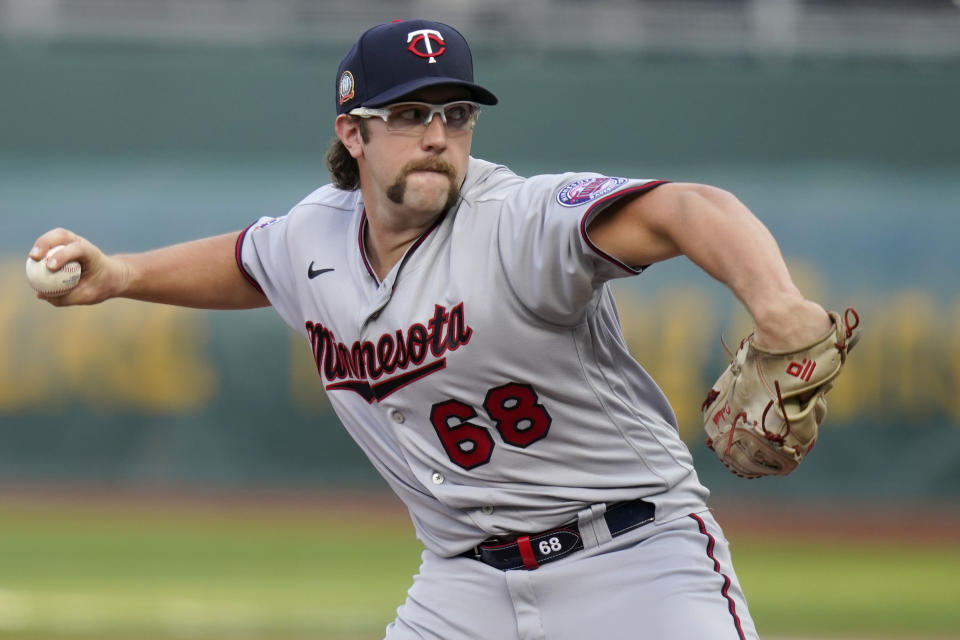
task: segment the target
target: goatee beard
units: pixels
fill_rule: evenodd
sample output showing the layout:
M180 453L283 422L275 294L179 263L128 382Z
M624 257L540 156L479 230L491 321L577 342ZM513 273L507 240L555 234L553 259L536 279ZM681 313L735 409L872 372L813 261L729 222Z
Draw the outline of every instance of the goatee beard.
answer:
M412 173L418 171L433 171L441 173L448 177L449 185L446 201L440 211L445 211L455 205L460 197L459 187L456 182L456 170L451 164L439 158L427 158L425 159L412 161L403 167L394 184L389 187L386 192L388 199L397 204L403 204L407 183L407 177Z

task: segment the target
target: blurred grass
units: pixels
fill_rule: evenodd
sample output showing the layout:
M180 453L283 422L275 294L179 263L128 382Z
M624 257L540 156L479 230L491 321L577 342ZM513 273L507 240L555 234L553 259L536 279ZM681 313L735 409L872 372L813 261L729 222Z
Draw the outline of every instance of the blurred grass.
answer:
M379 637L402 600L418 564L420 547L402 511L310 506L276 508L156 505L17 504L0 505L0 639L9 640L128 638L148 639L187 638L206 640L237 638L372 640ZM751 539L732 535L736 567L761 634L817 637L954 638L960 626L960 549L953 543L925 546L796 539Z
M378 638L403 598L418 564L420 547L408 522L396 517L349 515L293 509L145 508L0 507L0 638L42 638L171 637Z
M865 541L791 538L775 540L736 539L731 543L735 567L759 631L781 635L803 635L821 637L863 637L905 640L919 638L960 638L960 548L950 542L929 546Z

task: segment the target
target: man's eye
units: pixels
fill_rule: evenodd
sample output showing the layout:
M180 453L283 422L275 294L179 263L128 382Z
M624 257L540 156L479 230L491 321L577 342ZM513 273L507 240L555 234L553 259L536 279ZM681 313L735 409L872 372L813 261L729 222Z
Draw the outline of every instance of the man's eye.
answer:
M458 107L453 107L446 111L446 115L447 119L456 122L461 122L465 120L469 117L469 112L467 108L463 106L456 106Z
M406 122L422 122L426 115L426 111L424 108L416 107L405 107L396 111L393 115L396 119Z

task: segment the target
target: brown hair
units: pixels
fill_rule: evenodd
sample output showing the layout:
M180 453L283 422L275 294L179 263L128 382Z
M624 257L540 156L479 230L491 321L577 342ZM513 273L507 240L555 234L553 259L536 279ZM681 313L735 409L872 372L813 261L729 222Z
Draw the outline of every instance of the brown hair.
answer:
M333 185L339 189L348 190L355 190L359 188L360 184L359 168L356 159L352 157L350 153L338 138L334 138L331 143L326 154L326 163L331 176ZM361 137L364 143L369 142L369 135L366 120L359 118L354 119L358 121Z

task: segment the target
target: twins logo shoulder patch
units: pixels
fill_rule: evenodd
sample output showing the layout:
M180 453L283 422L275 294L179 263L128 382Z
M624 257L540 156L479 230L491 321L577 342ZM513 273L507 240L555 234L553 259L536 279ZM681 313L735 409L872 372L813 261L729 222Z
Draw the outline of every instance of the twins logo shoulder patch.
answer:
M558 191L557 200L562 206L571 207L579 206L597 199L612 192L629 181L625 178L611 177L595 177L580 179L566 184Z

